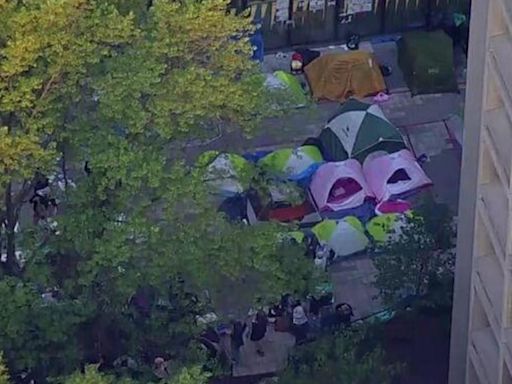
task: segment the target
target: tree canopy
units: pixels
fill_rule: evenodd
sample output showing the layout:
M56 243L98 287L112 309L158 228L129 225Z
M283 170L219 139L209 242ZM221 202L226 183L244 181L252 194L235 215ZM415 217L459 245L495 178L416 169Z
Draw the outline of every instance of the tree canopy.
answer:
M374 262L378 272L375 283L384 302L389 305L395 305L408 296L413 296L417 298L427 297L431 305L449 305L451 300L454 266L455 231L452 214L446 205L436 203L432 197L426 196L417 206L413 214L406 217L405 222L397 236L392 236L389 241L377 247Z
M132 1L75 0L33 1L0 1L0 190L4 196L0 205L1 248L5 248L6 262L0 263L3 276L0 280L0 342L13 377L25 371L42 378L67 375L87 364L127 355L148 366L156 355L164 355L189 366L203 360L193 341L200 331L194 317L222 305L222 300L240 295L245 310L256 301L290 291L307 291L312 276L310 263L302 258L302 248L283 245L276 234L290 229L270 222L253 227L228 222L218 213L203 179L203 172L182 156L181 150L188 140L211 136L211 125L253 133L261 120L287 103L266 89L257 66L250 59L249 36L253 28L248 20L226 12L227 2L222 0L172 2L157 0L148 9ZM59 213L51 219L55 226L29 224L26 203L34 188L34 173L60 174L66 188L51 188L59 203ZM195 371L185 372L180 384L197 376ZM136 303L138 297L147 304L143 311ZM86 161L90 172L82 172Z
M386 384L391 383L393 379L400 372L401 364L387 364L383 350L368 337L368 327L364 325L359 325L353 328L339 332L334 335L328 334L321 337L311 344L298 347L292 355L287 369L281 374L278 383L283 384L307 384L315 382L329 384Z

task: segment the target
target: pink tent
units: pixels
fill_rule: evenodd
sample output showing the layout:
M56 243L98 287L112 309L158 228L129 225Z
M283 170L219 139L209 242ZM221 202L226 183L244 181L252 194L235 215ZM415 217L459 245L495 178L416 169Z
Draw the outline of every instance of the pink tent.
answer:
M365 162L363 167L365 176L369 186L374 193L378 201L386 200L407 195L423 187L431 185L432 181L428 178L410 151L405 149L391 154L383 154L379 156L370 156Z
M355 208L363 204L367 198L373 198L374 196L367 184L360 164L357 160L350 159L340 162L327 163L320 166L314 175L310 184L310 194L319 211L337 211Z

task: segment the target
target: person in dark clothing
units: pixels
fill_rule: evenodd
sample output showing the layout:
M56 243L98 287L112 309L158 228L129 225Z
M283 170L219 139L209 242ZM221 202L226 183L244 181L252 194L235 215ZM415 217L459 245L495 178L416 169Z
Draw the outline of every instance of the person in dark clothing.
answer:
M200 334L199 340L204 347L205 347L208 352L210 359L216 358L219 354L220 350L220 338L218 334L213 327L209 326Z
M335 306L335 312L338 318L339 323L342 324L347 327L350 326L352 317L354 316L352 307L347 303L341 303Z
M239 364L240 359L240 349L244 344L244 335L247 325L239 321L232 321L231 345L231 350L233 363Z
M34 188L34 195L30 198L29 203L32 204L33 212L33 220L34 224L38 224L39 221L55 215L57 208L57 200L48 196L49 192L49 186L43 187L43 182L36 187L39 189Z
M268 320L265 314L261 311L259 311L252 322L252 326L251 330L250 339L254 344L256 349L256 353L260 356L264 356L264 353L261 341L265 336L267 331Z
M86 173L87 176L91 176L92 172L91 167L90 169L89 161L85 161L84 168L83 168L85 173Z
M339 329L342 325L348 328L351 324L353 313L352 307L347 303L341 303L336 305L334 313L329 314L321 318L321 327L324 329L330 329L328 330Z

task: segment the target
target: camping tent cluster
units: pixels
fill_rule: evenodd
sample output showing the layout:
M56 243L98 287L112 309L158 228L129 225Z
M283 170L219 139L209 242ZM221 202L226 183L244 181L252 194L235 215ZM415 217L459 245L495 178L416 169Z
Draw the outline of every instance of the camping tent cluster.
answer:
M209 163L206 168L205 180L212 189L225 198L219 208L232 220L245 220L251 224L264 220L272 220L297 223L306 236L314 236L320 244L333 251L336 256L343 257L365 250L371 239L376 242L385 241L403 225L403 219L411 210L411 205L406 199L423 188L429 186L431 182L407 147L398 130L388 121L379 107L351 99L343 105L339 114L329 121L318 137L307 140L303 145L297 148L247 154L243 156L232 154L210 154ZM255 178L265 187L255 185Z

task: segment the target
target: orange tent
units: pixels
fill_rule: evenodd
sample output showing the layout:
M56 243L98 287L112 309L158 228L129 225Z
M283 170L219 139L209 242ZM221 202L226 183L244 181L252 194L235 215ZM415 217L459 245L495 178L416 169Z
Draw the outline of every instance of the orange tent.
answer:
M343 102L352 97L356 97L361 98L367 96L374 95L387 89L378 64L371 53L363 51L355 51L353 52L330 54L323 55L316 59L304 68L313 97L315 100L327 100Z

